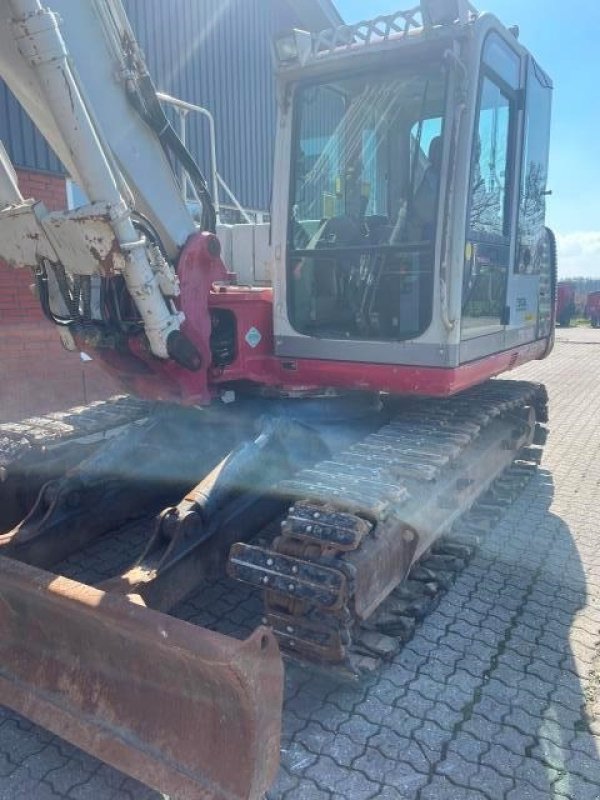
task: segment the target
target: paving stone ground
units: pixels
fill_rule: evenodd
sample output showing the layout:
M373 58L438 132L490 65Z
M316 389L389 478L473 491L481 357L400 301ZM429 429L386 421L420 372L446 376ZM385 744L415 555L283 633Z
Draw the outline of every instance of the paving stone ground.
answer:
M544 381L549 389L551 405L551 433L539 473L506 513L442 601L392 663L361 685L343 685L292 666L287 671L280 774L268 800L476 800L600 800L600 551L596 505L600 496L600 331L559 330L553 356L515 371L515 377ZM160 800L157 794L8 711L0 711L0 800L117 800ZM260 617L260 605L249 590L224 582L212 584L177 609L178 616L239 636L251 629ZM85 572L78 558L64 564L62 572L96 581L128 562L142 542L140 537L124 531L93 550L93 569Z

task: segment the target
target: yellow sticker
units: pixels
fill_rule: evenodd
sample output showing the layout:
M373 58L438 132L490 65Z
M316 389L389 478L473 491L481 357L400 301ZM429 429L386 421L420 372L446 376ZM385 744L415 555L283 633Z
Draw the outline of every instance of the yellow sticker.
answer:
M465 258L468 262L472 259L473 251L473 247L472 243L468 242L467 241L465 248Z
M335 216L335 209L336 197L331 194L323 192L322 199L322 218L330 218Z

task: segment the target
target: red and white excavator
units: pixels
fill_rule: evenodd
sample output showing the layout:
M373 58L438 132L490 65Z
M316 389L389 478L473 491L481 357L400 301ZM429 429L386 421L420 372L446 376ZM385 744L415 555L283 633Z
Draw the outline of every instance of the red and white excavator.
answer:
M281 655L357 677L392 655L475 544L474 536L456 524L506 470L526 475L539 457L546 418L546 391L537 384L493 378L521 364L548 355L554 339L555 243L544 222L552 82L510 29L461 0L424 0L414 9L314 35L297 29L275 40L278 116L271 224L221 226L203 174L167 120L120 0L0 0L0 73L87 197L88 205L56 213L21 195L7 153L0 152L0 255L11 267L32 269L42 309L68 349L89 351L124 386L125 396L0 428L0 702L154 787L180 798L260 798L277 770L283 675ZM245 642L193 625L166 613L198 586L225 573L264 594L264 623ZM121 573L96 586L61 577L59 562L125 522L153 511L157 514L142 553ZM235 253L266 252L273 285L248 285ZM181 173L192 187L202 213L199 225L182 196Z

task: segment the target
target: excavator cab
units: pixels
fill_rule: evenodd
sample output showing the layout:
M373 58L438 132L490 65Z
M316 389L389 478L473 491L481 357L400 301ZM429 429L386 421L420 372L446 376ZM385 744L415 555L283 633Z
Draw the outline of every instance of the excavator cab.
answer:
M492 14L476 16L465 3L423 4L420 11L404 12L315 37L296 30L275 43L279 64L279 115L273 233L276 264L275 305L276 354L281 357L453 369L513 349L546 353L552 326L554 287L550 238L544 225L552 83L519 41L517 29L507 30Z

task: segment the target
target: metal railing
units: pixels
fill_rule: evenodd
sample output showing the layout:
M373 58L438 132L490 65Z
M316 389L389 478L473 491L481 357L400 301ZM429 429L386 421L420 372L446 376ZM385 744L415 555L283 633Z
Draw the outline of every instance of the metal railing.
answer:
M201 106L187 102L171 96L163 92L157 92L158 99L174 108L179 118L179 136L183 144L187 144L187 117L190 112L199 114L207 119L209 127L210 173L210 183L213 202L218 222L221 216L220 187L224 190L234 207L246 222L252 224L253 220L242 206L233 192L218 172L216 150L216 129L214 117L209 110ZM190 186L195 199L198 203L202 203L183 165L180 169L180 181L182 196L185 202L189 201L188 189Z

